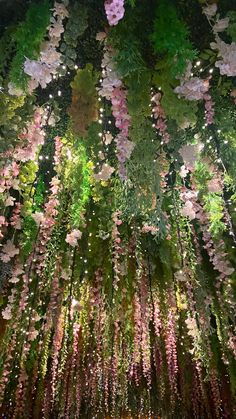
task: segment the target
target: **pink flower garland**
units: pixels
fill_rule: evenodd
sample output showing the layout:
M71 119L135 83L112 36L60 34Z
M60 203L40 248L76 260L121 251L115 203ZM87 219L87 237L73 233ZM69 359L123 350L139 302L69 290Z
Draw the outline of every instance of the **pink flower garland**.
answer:
M112 106L112 112L115 119L115 124L117 128L119 128L120 132L115 139L117 151L117 156L119 164L119 168L118 168L121 179L126 180L126 174L125 163L127 159L129 159L134 147L134 143L128 140L128 132L130 124L130 117L128 114L126 99L127 94L122 85L122 82L114 69L113 59L114 53L112 48L105 44L104 51L104 56L102 62L103 74L103 78L99 94L109 100L111 100Z
M105 9L108 21L110 26L112 26L117 25L119 21L123 18L125 10L124 7L124 0L106 0L105 3Z

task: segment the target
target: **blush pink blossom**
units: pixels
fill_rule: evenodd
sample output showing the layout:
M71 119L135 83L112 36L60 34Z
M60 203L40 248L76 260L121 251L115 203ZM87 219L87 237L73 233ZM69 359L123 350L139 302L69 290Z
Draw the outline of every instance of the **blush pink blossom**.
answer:
M81 239L82 235L82 232L80 230L76 229L75 229L70 232L72 233L68 233L66 237L66 239L65 241L73 247L76 247L78 243L78 240Z
M123 18L125 10L124 7L124 0L106 0L105 3L105 9L108 21L110 26L112 26L117 25L119 21Z

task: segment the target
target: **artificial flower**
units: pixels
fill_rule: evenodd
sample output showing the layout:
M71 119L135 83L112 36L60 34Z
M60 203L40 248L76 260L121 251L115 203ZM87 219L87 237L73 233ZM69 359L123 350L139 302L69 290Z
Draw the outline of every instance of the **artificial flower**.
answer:
M1 251L2 249L2 253L0 255L1 260L6 263L7 262L16 255L19 254L19 249L15 246L11 240L7 240L6 244L3 245Z
M113 137L111 133L106 133L105 136L105 140L104 141L105 145L107 145L111 144L111 143L113 139Z
M181 85L176 87L174 90L178 95L183 97L188 100L192 101L193 100L202 100L204 96L204 94L208 91L209 87L209 80L207 79L203 80L197 77L192 77L192 78L186 81L182 81Z
M77 246L79 238L80 240L82 236L82 232L80 230L76 229L72 230L70 234L69 232L66 237L66 239L65 241L73 247Z
M8 206L14 206L15 197L14 199L12 196L8 196L6 200L5 199L5 204L6 208Z
M226 18L217 20L213 27L213 32L216 33L224 31L228 26L229 24L229 19L228 17Z
M41 212L36 212L31 215L35 222L36 222L37 226L38 226L43 223L45 218L43 213Z
M5 309L2 311L2 315L3 319L8 320L10 320L12 317L11 306L9 305L7 305Z
M194 209L193 203L190 201L186 201L184 205L181 210L181 214L186 217L187 217L191 220L195 219L196 217L196 213Z
M119 21L123 18L125 10L124 7L124 0L105 0L105 9L108 21L110 26L112 26L117 25Z
M209 181L208 181L207 185L209 192L214 193L221 193L222 191L222 185L220 179L216 178L214 178Z
M217 4L215 3L212 4L207 6L203 8L203 13L209 18L213 17L216 14L217 10Z
M94 174L94 178L98 181L108 181L115 169L106 163L104 163L99 173L98 174Z
M219 51L219 54L222 58L222 60L218 60L215 62L215 66L220 69L220 74L222 75L226 75L230 77L232 77L236 76L236 45L235 41L230 44L228 44L223 41L217 36L216 38L216 42L211 43L211 48L215 50L215 49Z

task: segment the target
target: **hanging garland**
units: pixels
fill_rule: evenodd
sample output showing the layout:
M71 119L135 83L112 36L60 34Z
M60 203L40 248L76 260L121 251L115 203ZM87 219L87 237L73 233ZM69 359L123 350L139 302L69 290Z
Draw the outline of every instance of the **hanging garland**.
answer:
M230 9L230 2L216 3L191 0L187 8L183 1L169 2L103 0L49 2L44 0L29 3L25 16L4 31L0 39L1 104L0 127L1 150L0 171L0 275L1 303L0 386L1 414L7 418L158 418L235 418L236 375L235 274L236 254L235 115L236 64L235 47L235 11Z

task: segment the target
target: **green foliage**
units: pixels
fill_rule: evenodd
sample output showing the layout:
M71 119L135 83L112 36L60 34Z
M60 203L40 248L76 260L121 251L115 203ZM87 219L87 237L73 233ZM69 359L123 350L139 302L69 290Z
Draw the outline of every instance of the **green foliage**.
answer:
M32 250L38 232L38 228L37 225L31 215L27 215L24 219L22 228L21 249L21 257L23 261L27 258Z
M6 76L6 75L8 68L8 64L11 58L11 56L13 52L14 46L14 42L13 38L14 34L14 27L9 26L5 31L3 35L0 39L0 78L1 80L1 76Z
M163 94L161 101L161 104L165 112L167 118L173 119L180 128L191 127L195 125L197 121L197 111L198 107L196 101L188 101L182 98L178 98L177 94L174 91L175 84L167 71L163 69L161 73L158 72L154 73L153 81L157 88L160 87Z
M195 166L194 177L195 182L196 180L197 187L199 191L199 199L203 201L203 205L204 209L208 215L210 225L209 229L211 233L214 238L218 238L226 229L225 223L223 222L224 210L224 201L220 193L216 192L216 193L209 192L207 185L208 181L212 179L212 175L209 170L205 163L201 162L197 162Z
M135 73L138 83L143 71L145 71L145 64L138 47L138 44L130 37L128 37L132 39L124 40L122 45L122 49L117 52L114 57L114 62L116 63L116 67L121 77L124 78Z
M228 28L226 30L227 34L231 37L233 42L236 42L236 11L229 11L227 14L227 18L228 16L230 20Z
M20 174L19 178L20 180L20 184L21 194L24 199L24 203L22 208L23 214L23 215L27 215L31 214L32 210L34 191L35 191L34 184L34 183L36 179L36 174L38 169L38 165L36 162L32 161L28 161L22 165Z
M19 96L21 97L12 96L2 92L0 92L0 152L4 151L11 146L13 146L17 143L19 134L23 131L28 122L31 118L34 112L33 105L34 100L33 96Z
M94 72L92 64L87 64L84 69L79 69L74 79L71 83L72 91L72 102L70 107L68 111L72 119L72 125L74 133L84 137L87 135L87 130L89 126L92 121L96 121L98 116L98 104L96 86L98 76L96 72Z
M139 75L135 72L127 77L126 81L126 85L128 89L128 95L127 99L128 107L128 112L132 119L132 125L140 122L140 118L150 116L150 106L149 108L150 100L150 92L151 74L147 69Z
M174 76L181 75L184 73L186 66L188 60L192 61L196 55L196 51L192 47L191 43L188 39L189 32L185 23L178 17L176 8L170 3L162 0L158 4L154 26L154 31L152 35L152 39L155 50L157 53L163 56L167 59L167 64L171 66L171 75Z
M132 7L134 7L136 3L136 0L126 0L126 3Z
M28 78L23 69L23 65L26 58L33 59L37 59L40 52L40 47L46 33L50 20L50 4L49 0L43 0L38 3L32 3L29 8L26 15L25 21L20 24L13 35L13 39L16 44L16 53L12 61L9 76L10 81L14 83L18 88L25 89L27 85L27 80Z
M69 6L68 12L69 10L69 16L68 21L66 25L62 43L60 49L63 55L63 63L71 69L75 68L74 67L77 56L77 52L76 50L79 38L83 35L88 26L88 12L86 7L77 2Z
M25 96L18 96L20 97L10 95L4 92L0 93L0 126L4 125L10 121L12 120L15 115L15 112L17 108L21 108L24 104L25 100Z
M73 228L79 228L83 222L83 215L91 193L91 183L90 179L92 171L92 166L91 162L89 162L86 154L86 150L82 142L78 139L74 140L73 135L68 133L67 138L69 141L72 158L68 161L67 159L63 183L66 190L71 199L70 203L69 212L69 222Z
M224 202L220 194L216 193L207 193L204 197L204 208L208 214L209 219L210 223L210 227L209 229L213 236L214 237L218 237L218 235L222 233L226 230L226 226L224 222L223 221L224 209L223 202Z
M44 202L45 186L44 182L43 175L38 176L37 185L35 189L34 200L34 209L37 210L41 209Z

